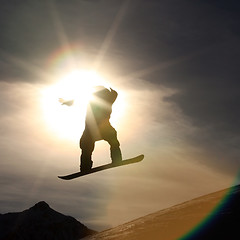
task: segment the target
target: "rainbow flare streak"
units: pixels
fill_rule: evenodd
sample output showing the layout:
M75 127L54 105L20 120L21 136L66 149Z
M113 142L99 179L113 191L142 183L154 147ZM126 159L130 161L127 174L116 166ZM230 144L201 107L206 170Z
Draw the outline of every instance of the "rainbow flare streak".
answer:
M83 61L82 61L84 53L83 48L82 46L79 46L79 44L71 44L71 47L70 45L66 45L58 49L49 56L48 61L48 66L52 69L56 70L67 71L78 68L79 66Z
M178 239L181 240L200 239L206 239L204 238L199 238L200 235L205 232L210 231L217 222L221 214L225 211L230 208L233 203L234 199L234 195L238 190L239 192L239 186L238 186L240 178L240 170L234 182L233 186L229 188L226 192L224 196L216 207L209 213L207 217L203 219L200 223L189 232L180 238Z

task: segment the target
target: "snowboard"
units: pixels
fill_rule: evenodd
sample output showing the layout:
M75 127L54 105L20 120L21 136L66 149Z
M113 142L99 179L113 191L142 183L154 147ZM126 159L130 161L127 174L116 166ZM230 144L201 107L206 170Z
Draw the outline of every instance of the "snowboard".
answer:
M143 160L144 156L145 155L139 155L139 156L132 158L124 160L118 163L112 163L96 167L91 169L92 170L82 172L78 172L71 174L63 176L58 176L58 178L65 180L69 180L94 173L108 169L109 169L126 165L139 162Z

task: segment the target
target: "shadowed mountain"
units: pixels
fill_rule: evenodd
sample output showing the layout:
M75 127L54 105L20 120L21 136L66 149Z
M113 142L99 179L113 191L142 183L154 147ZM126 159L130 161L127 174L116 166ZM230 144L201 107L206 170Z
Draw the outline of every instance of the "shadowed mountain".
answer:
M85 226L72 217L61 214L50 208L48 204L43 201L36 204L32 207L22 212L2 214L0 214L0 240L61 240L76 240L91 234L96 233Z
M178 239L185 240L211 240L216 239L220 240L233 239L240 239L239 225L240 223L240 186L236 186L228 189L209 194L157 212L140 218L114 228L96 234L85 238L85 240L105 240L109 239L114 240L118 239L125 240L174 240Z

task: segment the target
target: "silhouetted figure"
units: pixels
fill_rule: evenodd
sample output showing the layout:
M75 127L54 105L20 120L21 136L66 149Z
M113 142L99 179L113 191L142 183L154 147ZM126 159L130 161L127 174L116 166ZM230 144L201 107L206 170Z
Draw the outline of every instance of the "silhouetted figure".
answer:
M110 88L110 90L102 86L97 86L93 94L94 98L88 104L86 117L85 124L85 129L80 140L80 146L82 153L80 159L80 171L87 171L91 169L93 164L92 158L92 154L95 146L95 142L100 140L104 140L108 142L110 146L111 158L113 163L118 163L116 162L122 161L122 156L120 148L120 144L117 138L117 133L115 129L111 125L109 121L112 111L112 105L115 101L118 95L116 91ZM70 101L64 102L63 98L58 100L62 103L70 106L74 102Z

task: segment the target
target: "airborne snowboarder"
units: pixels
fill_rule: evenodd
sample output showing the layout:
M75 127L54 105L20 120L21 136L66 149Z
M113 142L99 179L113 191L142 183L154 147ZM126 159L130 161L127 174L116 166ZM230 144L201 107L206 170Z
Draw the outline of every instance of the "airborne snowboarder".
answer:
M117 138L117 133L115 129L111 125L109 121L112 111L112 106L116 99L118 95L116 91L110 88L110 90L102 86L97 86L95 89L92 100L89 101L87 109L85 124L85 129L80 140L80 147L82 151L80 158L80 168L81 172L86 172L91 170L93 163L92 158L92 154L95 146L95 142L100 140L104 140L108 142L110 146L110 150L112 163L116 164L120 164L122 160L122 156L120 148L120 144ZM63 98L58 100L64 105L71 106L73 103L73 101L65 101Z

